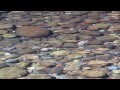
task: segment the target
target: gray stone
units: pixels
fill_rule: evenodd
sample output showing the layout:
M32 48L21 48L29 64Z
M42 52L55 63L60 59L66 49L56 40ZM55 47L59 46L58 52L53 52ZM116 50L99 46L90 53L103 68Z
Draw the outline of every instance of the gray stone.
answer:
M0 69L0 79L14 79L18 78L27 74L27 71L25 69L14 67L8 67Z

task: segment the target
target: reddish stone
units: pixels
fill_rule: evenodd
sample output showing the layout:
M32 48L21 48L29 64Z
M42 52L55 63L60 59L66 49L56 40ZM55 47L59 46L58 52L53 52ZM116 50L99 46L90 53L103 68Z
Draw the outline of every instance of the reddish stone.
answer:
M25 26L20 28L19 27L16 31L16 33L18 36L29 37L34 38L38 38L43 37L49 35L50 31L40 27L36 26Z

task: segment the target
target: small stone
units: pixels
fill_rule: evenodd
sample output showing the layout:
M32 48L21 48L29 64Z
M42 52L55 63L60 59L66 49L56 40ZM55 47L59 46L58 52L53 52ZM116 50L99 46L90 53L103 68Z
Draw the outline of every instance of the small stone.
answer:
M7 63L1 62L0 63L0 69L3 68L10 66L6 64Z
M111 65L113 66L109 66L108 69L111 70L118 70L120 67L119 67L115 65Z
M32 62L25 60L27 61L23 61L21 62L16 64L15 66L17 67L26 68L31 66Z
M15 67L8 67L0 69L0 79L15 79L25 75L28 74L26 70L21 68Z
M109 27L109 25L104 23L98 23L96 24L95 24L89 27L88 29L91 30L96 30L101 29L105 29Z
M98 40L95 40L91 41L87 44L92 45L103 45L105 43L102 41Z
M77 48L77 45L73 43L65 43L61 46L64 48Z
M45 55L47 56L41 56L40 58L44 60L48 60L53 58L53 56L49 55Z
M15 38L17 36L13 34L4 34L3 37L6 38Z
M100 70L94 69L92 70L84 70L82 74L84 76L88 78L102 78L108 75L104 72Z
M34 54L26 54L21 56L20 55L19 59L24 61L25 60L34 60L39 59L39 56Z
M103 36L104 34L97 31L85 31L85 34L92 36Z
M105 55L96 55L96 59L101 60L111 60L113 57L112 56L108 54L103 54Z
M4 61L7 63L18 63L19 61L19 59L17 58L12 58L14 59L8 59Z
M4 60L13 58L17 58L18 56L19 55L15 55L9 54L8 55L6 54L0 58L0 60L4 61Z
M110 49L106 48L98 48L95 50L100 51L108 51Z
M118 39L118 38L112 35L107 35L106 36L102 36L95 38L99 41L108 42L111 42Z
M79 60L75 60L70 62L65 63L65 68L62 70L67 71L79 70L80 69L79 64Z
M51 49L47 48L42 48L41 51L49 51Z
M35 67L28 67L27 70L29 73L34 73L36 69Z
M117 46L120 46L120 40L117 40L113 41L113 44Z
M26 26L19 28L16 30L16 34L20 36L29 37L34 38L38 38L42 37L47 36L50 34L50 31L40 27L36 26Z
M60 56L69 55L70 52L65 50L61 50L57 51L54 51L50 54L53 55Z
M14 38L16 39L5 39L1 41L0 42L1 47L2 46L11 45L17 44L23 41L19 38Z
M78 45L79 46L83 46L87 44L88 44L88 40L86 41L82 41L78 42L77 46Z
M0 34L5 34L9 31L6 30L0 30Z
M91 51L86 50L84 51L80 50L76 50L75 53L82 55L91 53Z
M82 57L82 55L78 54L70 54L69 56L68 54L68 59L72 60L77 59L83 58Z
M13 27L13 25L11 24L4 23L0 23L0 28L1 30L5 29L9 29Z
M114 32L120 30L120 25L112 25L114 26L110 26L108 30L109 31Z
M99 67L97 66L102 67L108 65L109 63L105 61L101 60L92 60L88 62L88 65L90 66L94 66L97 67L95 66Z
M83 67L83 70L89 70L93 68L90 67Z
M35 50L31 48L25 48L21 49L16 49L11 51L14 52L15 52L22 55L25 54L31 54L36 53L36 50Z
M49 75L45 74L31 74L25 77L17 78L20 79L49 79L53 78Z
M112 70L112 72L116 74L120 74L120 70Z

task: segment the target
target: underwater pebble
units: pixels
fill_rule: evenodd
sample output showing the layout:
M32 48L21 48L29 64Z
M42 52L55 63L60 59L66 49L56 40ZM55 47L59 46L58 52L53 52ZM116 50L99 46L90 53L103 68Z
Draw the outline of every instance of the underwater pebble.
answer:
M11 59L8 59L4 61L7 63L15 63L19 62L19 59L17 58L13 59L15 58Z
M41 51L49 51L49 48L42 48Z
M120 66L112 65L113 66L109 66L108 69L111 70L116 70L120 69Z

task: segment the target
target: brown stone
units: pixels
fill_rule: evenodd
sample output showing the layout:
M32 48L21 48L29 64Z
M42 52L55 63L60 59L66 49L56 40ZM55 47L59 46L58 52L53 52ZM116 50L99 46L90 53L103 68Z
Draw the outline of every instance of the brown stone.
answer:
M28 37L34 38L38 38L49 35L50 31L40 27L36 26L26 26L19 28L16 30L16 34L19 36Z

